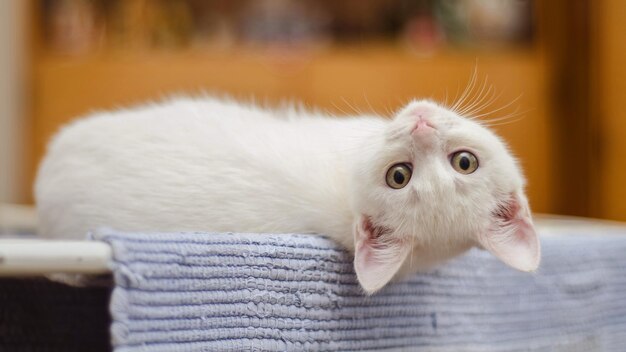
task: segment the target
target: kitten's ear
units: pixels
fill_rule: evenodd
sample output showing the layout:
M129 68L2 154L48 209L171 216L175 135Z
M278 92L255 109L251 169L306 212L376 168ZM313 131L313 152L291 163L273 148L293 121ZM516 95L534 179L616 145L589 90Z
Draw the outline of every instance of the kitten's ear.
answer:
M355 251L354 266L358 280L364 290L370 295L380 289L391 280L400 268L408 255L410 251L410 246L404 241L397 239L391 239L384 235L381 236L379 231L372 227L371 222L365 218L355 228L354 234L355 246Z
M479 235L478 242L486 249L509 266L522 271L533 271L538 268L540 261L540 244L533 225L526 198L520 193L511 194L492 214L492 224L490 230L483 234Z

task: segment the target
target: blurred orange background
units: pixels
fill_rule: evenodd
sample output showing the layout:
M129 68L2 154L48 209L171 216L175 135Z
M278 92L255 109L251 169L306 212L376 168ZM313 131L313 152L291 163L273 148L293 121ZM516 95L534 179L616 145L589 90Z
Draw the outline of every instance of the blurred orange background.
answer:
M0 3L0 186L0 202L32 203L32 180L49 138L65 123L95 110L116 108L178 94L224 94L274 105L284 100L297 101L338 114L371 111L388 116L411 98L428 98L451 104L473 80L470 103L492 102L477 113L487 118L509 118L494 127L510 144L527 173L529 198L534 211L626 220L626 158L626 22L620 16L626 13L626 2L617 0L581 1L460 0L452 1L304 1L286 0L230 1L166 0L8 0Z

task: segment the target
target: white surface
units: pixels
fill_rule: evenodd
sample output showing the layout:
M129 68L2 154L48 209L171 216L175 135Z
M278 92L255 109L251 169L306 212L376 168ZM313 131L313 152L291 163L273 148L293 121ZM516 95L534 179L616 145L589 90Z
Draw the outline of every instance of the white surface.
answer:
M74 273L95 274L109 272L108 265L111 255L111 249L109 245L101 242L73 241L62 241L5 239L0 241L0 276L12 276L45 274L62 272L67 273Z
M536 227L540 236L572 236L576 235L593 236L610 236L617 235L626 236L626 223L622 222L607 220L579 217L558 215L535 214L534 219Z

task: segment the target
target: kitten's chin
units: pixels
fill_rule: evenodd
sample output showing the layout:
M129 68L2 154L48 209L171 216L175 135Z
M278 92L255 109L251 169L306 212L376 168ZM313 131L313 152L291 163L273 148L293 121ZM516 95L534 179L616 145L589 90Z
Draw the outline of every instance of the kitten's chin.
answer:
M473 243L469 242L467 243L463 243L453 248L451 247L436 249L432 247L423 247L415 246L405 261L395 277L396 280L418 272L424 272L429 271L464 253L473 247Z

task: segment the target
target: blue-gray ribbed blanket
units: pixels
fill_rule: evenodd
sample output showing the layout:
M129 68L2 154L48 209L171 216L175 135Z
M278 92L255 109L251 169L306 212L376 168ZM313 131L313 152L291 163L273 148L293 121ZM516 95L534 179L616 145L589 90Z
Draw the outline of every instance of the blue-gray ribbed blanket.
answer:
M355 279L350 256L331 241L320 236L240 234L127 234L104 231L94 237L112 244L115 287L111 298L112 338L116 351L284 351L319 350L330 351L371 350L448 351L626 351L626 237L543 237L543 263L538 273L528 274L509 269L485 252L476 250L428 273L417 274L387 287L372 297L363 295Z

